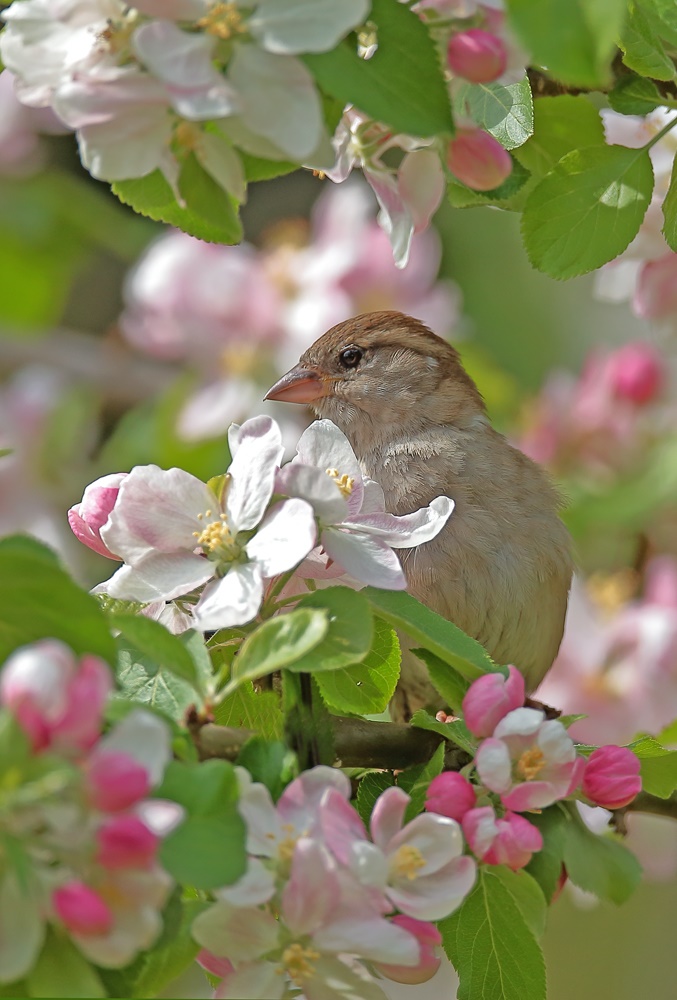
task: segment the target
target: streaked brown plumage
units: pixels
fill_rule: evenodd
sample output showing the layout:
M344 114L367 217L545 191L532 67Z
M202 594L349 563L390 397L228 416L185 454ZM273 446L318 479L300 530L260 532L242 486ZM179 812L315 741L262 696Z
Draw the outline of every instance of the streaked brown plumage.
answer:
M298 365L271 390L271 397L309 403L318 415L333 420L349 438L365 472L384 488L387 509L400 515L416 509L443 493L457 503L454 512L439 537L415 549L399 551L411 594L479 640L498 663L514 663L527 676L527 690L533 690L551 665L560 644L572 571L570 538L558 515L559 497L543 471L490 426L479 390L462 366L456 350L416 320L398 312L367 313L333 327L303 354ZM406 715L433 694L421 662L409 655L404 660L399 714Z

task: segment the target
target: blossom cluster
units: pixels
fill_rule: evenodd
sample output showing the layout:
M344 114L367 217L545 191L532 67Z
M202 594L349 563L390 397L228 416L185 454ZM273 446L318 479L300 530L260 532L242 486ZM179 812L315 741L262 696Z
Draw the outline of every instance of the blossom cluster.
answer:
M229 439L232 463L226 474L207 484L180 469L161 470L156 466L137 467L128 474L107 476L88 486L82 501L68 512L72 530L84 544L125 564L96 590L115 598L161 607L168 601L184 597L194 626L205 631L243 624L255 618L272 580L296 570L301 580L348 574L356 582L400 590L407 585L394 549L412 547L436 537L453 511L453 501L443 496L434 499L429 506L402 517L386 512L383 492L376 482L364 477L348 440L330 420L317 421L302 434L294 461L280 468L283 451L280 429L271 418L262 415L230 428Z
M171 754L169 729L157 716L136 708L102 736L103 710L114 681L107 665L95 655L85 655L79 660L65 644L49 638L18 650L7 660L0 675L0 706L13 717L27 739L26 759L15 765L13 780L5 785L0 831L4 842L14 845L13 860L20 854L22 862L6 870L0 884L0 982L11 982L29 973L43 946L48 924L63 929L86 958L102 967L124 967L141 951L152 946L162 930L162 911L174 882L155 858L161 841L183 818L178 804L148 797L153 787L159 784Z

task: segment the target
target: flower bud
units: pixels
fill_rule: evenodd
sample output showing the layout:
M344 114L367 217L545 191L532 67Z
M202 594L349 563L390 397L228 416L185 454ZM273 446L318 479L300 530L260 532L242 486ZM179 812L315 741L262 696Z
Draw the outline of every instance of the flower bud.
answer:
M90 804L100 811L113 813L125 810L139 802L149 793L150 781L147 770L129 755L121 751L94 751L87 764L85 774L85 787Z
M98 936L108 933L113 923L113 915L104 900L85 883L74 881L66 884L55 890L52 896L52 904L57 915L69 931L84 936Z
M432 779L426 794L425 810L445 816L460 822L467 811L475 806L476 798L475 790L471 782L463 776L455 772L444 772Z
M641 342L634 342L626 345L614 353L609 362L609 374L615 395L641 406L654 400L663 385L663 378L660 356L651 345Z
M525 698L525 685L523 676L514 666L510 665L508 678L497 672L486 674L474 681L463 699L462 708L466 724L473 734L479 737L487 737L492 735L498 723L510 712L523 706Z
M449 143L447 153L447 166L456 178L471 189L479 191L489 191L501 185L512 173L512 160L509 154L499 142L488 133L477 128L459 128Z
M68 520L72 531L81 542L99 554L114 559L119 558L110 551L101 538L100 530L105 525L117 499L120 485L128 473L117 473L105 476L86 487L81 502L68 510Z
M515 871L528 864L533 853L542 849L543 841L540 831L525 818L509 811L501 818L497 818L491 805L467 811L462 821L463 832L469 845L478 858L488 864L496 865L504 864Z
M627 748L611 745L597 748L588 758L583 775L582 789L585 796L596 805L608 809L618 809L630 803L641 790L640 762L633 752Z
M131 868L146 868L154 860L159 840L136 815L123 815L108 820L97 830L97 861L107 869Z
M505 72L507 64L507 52L503 41L494 34L478 28L473 28L454 35L449 40L447 51L447 61L449 68L454 75L474 83L485 83L494 81Z
M442 942L442 938L438 929L434 924L419 920L405 914L398 914L393 917L391 922L407 931L417 939L420 949L419 963L415 966L399 966L379 963L375 966L381 974L392 981L409 985L415 985L424 983L430 980L437 972L441 963L441 958L437 951Z

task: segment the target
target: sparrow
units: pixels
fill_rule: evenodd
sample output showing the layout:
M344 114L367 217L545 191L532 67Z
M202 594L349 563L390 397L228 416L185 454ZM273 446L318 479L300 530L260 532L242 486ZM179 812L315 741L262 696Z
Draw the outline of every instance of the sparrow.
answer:
M525 676L527 691L532 693L552 664L561 641L573 566L571 538L558 513L563 502L544 470L506 440L489 422L483 398L453 347L418 320L393 310L362 314L332 327L302 355L299 362L272 387L265 398L309 404L318 417L331 419L349 439L365 475L381 484L388 512L400 515L414 511L442 494L455 500L454 511L438 537L413 549L397 550L411 595L479 641L498 664L514 663ZM440 702L420 660L405 650L393 715L407 720L416 708Z

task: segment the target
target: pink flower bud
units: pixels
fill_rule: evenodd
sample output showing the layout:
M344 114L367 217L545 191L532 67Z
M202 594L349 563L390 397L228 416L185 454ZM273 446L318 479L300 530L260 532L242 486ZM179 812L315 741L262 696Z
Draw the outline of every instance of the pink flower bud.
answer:
M113 915L104 900L85 883L74 881L66 884L55 890L52 896L52 904L57 915L69 931L84 936L97 936L107 934L113 925Z
M49 639L40 641L17 651L8 659L0 676L0 700L16 718L31 740L34 750L39 751L53 745L63 751L85 751L94 743L100 734L103 706L112 687L112 678L108 666L96 656L86 655L79 662L70 648L58 641Z
M515 871L528 864L533 853L542 849L543 841L540 831L524 817L507 811L503 817L498 820L491 805L470 810L463 816L462 825L464 834L469 845L478 858L488 864L496 865L504 864Z
M136 815L125 815L109 819L97 830L97 861L107 869L132 868L146 868L155 859L159 839Z
M505 72L507 64L507 52L503 41L495 35L481 29L473 28L454 35L449 40L447 51L447 60L449 68L454 75L474 83L484 83L494 81Z
M426 795L425 810L445 816L460 822L463 816L467 811L475 806L476 798L474 786L463 776L455 772L443 772L431 781Z
M489 191L501 185L512 173L512 161L510 155L496 139L488 133L477 128L458 128L454 138L450 140L447 152L447 166L456 178L471 189L479 191Z
M473 734L479 737L487 737L492 735L497 724L510 712L523 706L525 698L525 685L523 676L514 666L510 665L508 679L498 673L486 674L474 681L463 699L462 708L466 724Z
M420 947L420 956L419 963L415 966L400 966L377 963L376 967L381 974L393 981L409 985L421 984L430 980L436 973L441 963L441 958L437 951L442 942L442 938L438 929L434 924L418 920L410 916L402 914L398 914L392 918L392 922L410 933L417 939Z
M645 262L640 270L632 303L634 314L644 319L660 319L677 312L677 253L669 252L661 257Z
M85 774L85 783L89 802L94 808L104 812L118 812L129 808L145 798L150 788L150 778L145 768L127 754L117 751L95 751L87 762Z
M609 360L609 375L614 393L617 397L628 400L640 406L648 403L655 399L663 384L663 377L660 355L651 345L641 342L634 342L626 345L615 352Z
M117 499L120 485L128 473L118 473L105 476L86 487L81 502L68 510L68 521L73 532L81 542L99 554L114 559L119 558L107 548L100 535L101 528L105 525Z
M583 775L582 789L585 796L596 805L609 809L618 809L630 803L641 790L640 762L633 752L627 748L611 745L598 748L589 756Z

